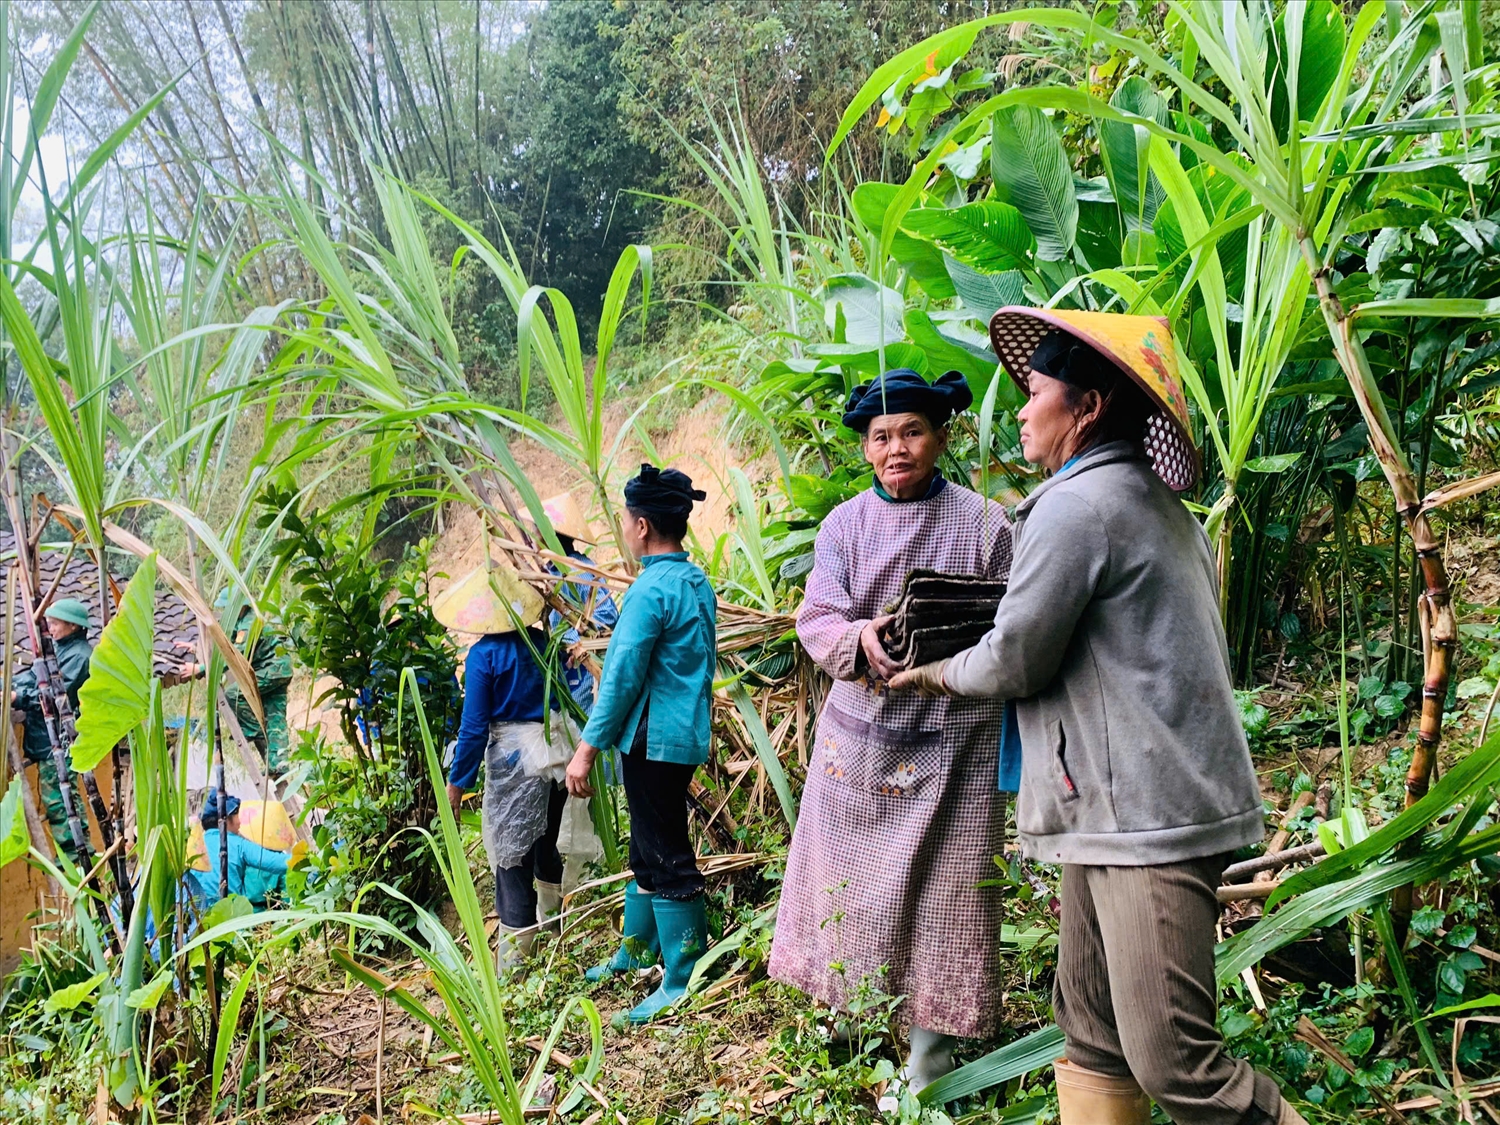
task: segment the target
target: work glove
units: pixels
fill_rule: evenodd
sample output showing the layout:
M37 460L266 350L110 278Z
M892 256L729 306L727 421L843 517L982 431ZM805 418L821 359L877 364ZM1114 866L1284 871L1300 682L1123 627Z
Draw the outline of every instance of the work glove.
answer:
M900 673L890 680L890 689L895 690L910 690L914 689L927 696L945 696L953 694L944 683L943 674L949 662L946 658L940 661L932 662Z

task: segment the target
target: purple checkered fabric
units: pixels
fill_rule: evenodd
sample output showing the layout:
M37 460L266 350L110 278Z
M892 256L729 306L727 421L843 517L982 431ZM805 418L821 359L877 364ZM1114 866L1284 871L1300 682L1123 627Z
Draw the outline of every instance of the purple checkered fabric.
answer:
M1003 849L1004 800L997 788L998 750L1003 704L997 700L926 698L914 693L890 693L855 671L861 629L898 598L903 579L915 567L1005 579L1011 566L1012 528L1002 507L950 482L936 496L918 502L891 504L870 490L839 506L825 520L816 539L815 564L798 618L798 634L806 650L836 680L820 717L779 907L769 973L839 1011L864 987L906 998L898 1015L903 1022L949 1034L981 1038L994 1033L999 1005L1000 891L978 886L997 875L992 858Z

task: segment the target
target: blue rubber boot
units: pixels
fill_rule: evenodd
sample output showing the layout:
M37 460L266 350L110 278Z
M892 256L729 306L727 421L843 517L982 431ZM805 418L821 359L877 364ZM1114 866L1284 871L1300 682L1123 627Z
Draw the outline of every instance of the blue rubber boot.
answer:
M660 947L653 905L654 894L640 890L632 880L626 887L623 917L621 946L609 960L586 970L585 976L588 981L597 983L612 975L649 967L655 963Z
M663 960L663 981L660 987L629 1012L628 1021L637 1024L647 1022L686 995L688 983L698 959L706 950L707 929L704 896L700 895L689 901L671 900L658 895L653 902L653 907Z

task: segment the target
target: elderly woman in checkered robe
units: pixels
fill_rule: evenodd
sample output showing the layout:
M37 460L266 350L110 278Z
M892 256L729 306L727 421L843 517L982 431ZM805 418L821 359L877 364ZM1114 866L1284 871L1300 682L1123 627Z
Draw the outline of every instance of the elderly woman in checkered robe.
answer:
M930 385L916 372L896 369L853 391L843 423L863 434L863 451L875 470L874 487L834 509L821 525L797 629L804 648L836 681L822 710L783 887L769 973L840 1012L867 989L904 998L897 1017L911 1026L911 1054L901 1077L915 1090L952 1069L953 1037L990 1037L997 1029L1001 908L993 858L1002 851L1005 805L997 781L1003 703L999 700L937 698L888 692L885 682L898 671L880 646L879 630L908 573L917 567L1005 580L1012 560L1011 525L1003 507L942 476L936 464L947 443L948 418L972 404L972 393L956 371Z

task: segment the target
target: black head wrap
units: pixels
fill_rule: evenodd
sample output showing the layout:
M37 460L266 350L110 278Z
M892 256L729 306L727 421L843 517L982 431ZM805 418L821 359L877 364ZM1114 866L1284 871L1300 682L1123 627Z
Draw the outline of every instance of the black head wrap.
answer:
M628 481L624 488L624 498L627 507L648 516L686 517L690 514L693 502L706 500L706 492L693 488L693 483L687 475L676 469L660 469L649 463L642 463L639 475Z
M1104 394L1114 388L1121 378L1121 370L1096 350L1069 333L1053 330L1040 341L1029 363L1030 368L1034 371L1085 390L1094 390Z
M935 428L945 425L953 414L968 408L973 403L973 395L964 376L959 371L949 371L930 384L914 370L902 368L885 372L879 378L855 387L848 399L842 421L845 426L864 434L875 418L885 414L918 413L925 415Z
M209 788L206 793L203 809L200 815L200 820L205 831L217 828L219 824L218 792L216 788ZM224 799L224 815L226 819L236 814L241 806L240 799L232 795L226 795Z

